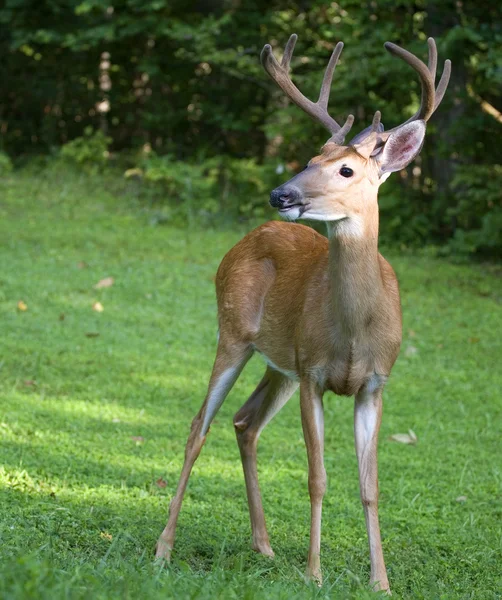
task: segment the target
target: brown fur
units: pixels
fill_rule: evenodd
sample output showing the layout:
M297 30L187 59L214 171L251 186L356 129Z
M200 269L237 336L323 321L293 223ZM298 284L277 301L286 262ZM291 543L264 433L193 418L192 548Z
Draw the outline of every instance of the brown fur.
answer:
M399 351L401 335L398 289L393 269L365 239L356 251L335 237L331 242L305 225L269 222L252 231L224 257L216 277L220 334L221 338L243 340L268 358L282 371L295 372L299 379L313 375L322 378L322 391L330 390L338 394L354 395L374 373L388 376ZM343 264L348 259L351 265L350 290L344 277Z

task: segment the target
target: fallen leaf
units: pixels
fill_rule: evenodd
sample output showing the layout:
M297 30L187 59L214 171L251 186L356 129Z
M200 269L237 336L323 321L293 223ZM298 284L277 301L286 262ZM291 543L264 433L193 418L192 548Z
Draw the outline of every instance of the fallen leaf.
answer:
M394 434L389 437L389 440L394 441L405 444L414 445L417 443L418 439L414 431L410 429L407 434L397 433L399 434Z
M17 304L17 308L19 311L23 311L23 312L28 310L28 306L27 305L24 301L20 300Z
M456 497L456 501L462 503L466 501L467 500L467 496L463 495Z
M113 537L111 534L105 531L100 533L100 537L109 541L112 541Z
M100 334L97 332L89 332L85 333L86 337L91 338L95 338L99 336Z
M413 330L411 329L408 331L409 337L414 338L416 336L416 332Z
M22 383L26 386L36 386L36 382L33 380L26 380Z
M97 312L103 312L104 310L104 309L103 305L99 302L94 302L92 306L92 309Z
M65 319L65 314L63 313L62 312L59 316L59 320L62 321L66 320Z
M77 266L79 269L83 269L88 267L88 263L85 262L85 261L81 261L77 263Z
M114 278L112 277L106 277L98 282L98 283L94 285L94 289L99 289L111 287L114 283Z
M415 355L418 351L419 350L415 347L411 345L409 346L408 346L404 353L406 357L409 357Z
M144 442L144 438L141 436L131 436L131 440L135 441L138 444L140 444Z
M480 342L480 338L476 337L471 337L470 339L469 337L469 342L475 344L473 343L478 343Z
M167 482L161 477L155 482L157 486L157 487L161 488L165 488L167 486Z
M124 177L127 179L132 178L141 178L143 175L143 170L139 168L129 168L131 169L127 169L124 173Z

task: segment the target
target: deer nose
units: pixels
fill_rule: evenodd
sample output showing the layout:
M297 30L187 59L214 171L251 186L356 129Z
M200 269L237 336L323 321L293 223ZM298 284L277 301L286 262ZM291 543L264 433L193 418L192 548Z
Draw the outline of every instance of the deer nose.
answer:
M291 186L280 186L272 191L270 195L270 205L275 208L282 209L299 204L301 203L302 195L298 188Z

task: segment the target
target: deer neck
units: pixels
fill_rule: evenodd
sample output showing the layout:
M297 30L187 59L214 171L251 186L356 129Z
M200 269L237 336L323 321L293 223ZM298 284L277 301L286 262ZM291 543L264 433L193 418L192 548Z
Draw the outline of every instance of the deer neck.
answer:
M336 222L328 222L329 252L329 277L330 295L332 303L331 309L337 329L341 328L351 337L357 337L358 332L364 332L382 298L383 290L378 254L378 208L376 204L373 213L354 221L350 219Z

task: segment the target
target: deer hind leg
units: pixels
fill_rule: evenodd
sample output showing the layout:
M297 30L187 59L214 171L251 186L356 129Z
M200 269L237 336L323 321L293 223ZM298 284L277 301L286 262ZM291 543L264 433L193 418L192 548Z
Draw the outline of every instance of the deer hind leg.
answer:
M248 500L252 532L252 546L254 550L270 557L274 556L269 540L258 481L257 466L257 446L260 433L267 424L291 397L299 385L276 371L268 369L254 392L234 417L234 425L242 462Z
M377 462L377 444L382 412L382 386L376 389L366 386L356 395L355 406L355 434L356 452L358 460L361 498L364 510L370 551L371 572L370 583L375 589L390 592L382 548L378 514L378 485Z
M206 397L199 412L192 422L191 429L186 446L184 462L176 493L170 505L168 522L157 542L156 551L156 558L169 561L174 542L177 521L184 495L192 468L204 444L209 427L214 417L252 354L252 350L246 345L237 345L223 344L221 337Z

